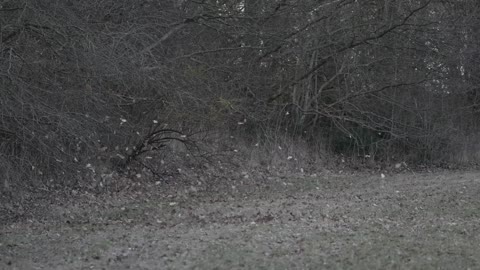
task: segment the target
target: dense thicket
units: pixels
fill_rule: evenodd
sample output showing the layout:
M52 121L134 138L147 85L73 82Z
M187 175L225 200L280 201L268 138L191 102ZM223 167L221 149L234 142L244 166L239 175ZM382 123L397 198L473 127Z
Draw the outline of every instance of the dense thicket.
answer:
M33 179L78 173L100 158L116 164L129 162L145 151L159 150L169 140L188 141L184 134L202 130L242 130L244 136L259 136L268 131L279 131L312 143L323 142L331 152L352 155L367 155L380 161L395 157L417 162L446 161L473 161L480 158L479 133L480 107L479 72L480 46L480 4L475 0L432 0L412 1L390 0L242 0L160 0L45 1L23 0L1 0L0 5L0 165L3 179Z

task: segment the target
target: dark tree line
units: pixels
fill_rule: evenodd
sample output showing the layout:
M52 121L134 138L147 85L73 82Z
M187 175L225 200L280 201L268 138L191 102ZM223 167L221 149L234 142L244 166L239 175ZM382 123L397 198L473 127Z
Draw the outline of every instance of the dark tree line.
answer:
M248 136L260 136L269 130L280 131L290 136L299 137L310 143L322 141L333 154L368 155L378 161L391 159L394 155L413 162L474 161L480 157L479 135L480 105L479 75L480 5L476 0L432 0L412 1L390 0L242 0L175 0L65 1L1 0L0 5L0 165L4 179L37 179L76 174L101 157L116 165L129 162L145 151L159 151L171 140L187 143L190 134L198 131L226 129Z

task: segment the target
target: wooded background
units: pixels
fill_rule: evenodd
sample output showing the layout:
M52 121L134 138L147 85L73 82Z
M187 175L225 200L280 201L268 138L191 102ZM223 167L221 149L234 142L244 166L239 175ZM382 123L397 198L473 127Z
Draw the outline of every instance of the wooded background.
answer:
M223 133L263 141L279 135L300 139L309 145L322 145L331 155L366 156L376 162L388 162L394 159L420 164L440 162L477 162L480 158L480 2L476 0L221 0L120 0L64 1L0 0L0 177L12 182L66 177L84 170L101 156L115 157L117 165L128 163L149 152L162 151L165 144L173 140L188 144L193 140L192 134Z

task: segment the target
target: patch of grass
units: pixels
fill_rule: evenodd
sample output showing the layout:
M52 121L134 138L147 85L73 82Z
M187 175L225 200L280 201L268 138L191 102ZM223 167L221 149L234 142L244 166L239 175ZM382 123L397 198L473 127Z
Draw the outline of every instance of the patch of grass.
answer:
M193 198L183 198L180 203L170 205L172 198L118 203L99 211L92 210L92 221L102 219L110 222L87 223L78 227L51 221L38 227L34 224L22 224L17 227L3 228L0 252L23 269L49 267L65 269L76 269L88 267L123 269L129 268L156 269L429 269L476 269L480 267L479 205L480 199L474 193L480 186L480 182L470 180L479 174L454 174L447 176L427 175L402 177L397 176L383 180L374 176L345 176L309 178L290 180L291 185L282 185L287 179L275 179L270 183L282 186L267 188L267 182L261 189L256 186L244 189L233 198L229 195L202 193ZM166 223L156 223L157 217ZM228 217L242 217L232 221Z

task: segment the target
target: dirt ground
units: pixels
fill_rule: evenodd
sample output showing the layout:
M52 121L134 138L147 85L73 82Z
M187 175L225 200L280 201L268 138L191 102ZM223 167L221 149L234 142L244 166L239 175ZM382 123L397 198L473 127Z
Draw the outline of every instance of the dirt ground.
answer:
M480 269L480 172L444 172L442 173L387 175L384 179L377 175L311 175L300 177L270 177L263 179L250 178L237 181L170 188L155 184L141 192L96 196L89 194L74 194L69 199L47 200L37 199L14 216L14 205L2 205L4 215L0 223L0 269Z

